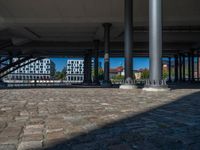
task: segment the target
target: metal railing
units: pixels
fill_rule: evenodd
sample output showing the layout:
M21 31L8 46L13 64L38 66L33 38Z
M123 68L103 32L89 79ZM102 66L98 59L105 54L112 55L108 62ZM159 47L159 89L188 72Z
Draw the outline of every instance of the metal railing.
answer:
M71 83L70 83L65 80L4 80L4 84L5 82L8 88L23 87L59 87L71 85Z
M111 79L112 84L116 84L120 85L125 83L124 79ZM134 84L143 85L146 83L146 79L137 79L139 80L134 80Z

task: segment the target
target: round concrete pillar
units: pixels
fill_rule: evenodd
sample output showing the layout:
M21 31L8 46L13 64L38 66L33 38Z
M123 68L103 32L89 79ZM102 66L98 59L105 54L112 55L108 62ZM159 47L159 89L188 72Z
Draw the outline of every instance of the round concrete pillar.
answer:
M110 79L109 73L110 69L110 29L112 25L113 24L108 23L104 23L103 25L104 29L104 80L102 86L106 87L110 87L112 85Z
M149 43L150 61L150 81L148 81L146 86L144 89L144 90L149 91L165 91L167 90L166 86L166 82L162 80L162 0L149 0Z

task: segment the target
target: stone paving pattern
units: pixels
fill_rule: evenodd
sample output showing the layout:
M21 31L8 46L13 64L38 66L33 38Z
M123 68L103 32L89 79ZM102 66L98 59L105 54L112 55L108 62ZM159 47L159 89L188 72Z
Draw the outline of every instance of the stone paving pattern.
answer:
M200 150L200 90L196 89L179 89L168 92L158 93L144 92L141 90L98 89L88 89L30 89L0 90L0 150L26 150L33 149L38 150L42 149L51 150Z

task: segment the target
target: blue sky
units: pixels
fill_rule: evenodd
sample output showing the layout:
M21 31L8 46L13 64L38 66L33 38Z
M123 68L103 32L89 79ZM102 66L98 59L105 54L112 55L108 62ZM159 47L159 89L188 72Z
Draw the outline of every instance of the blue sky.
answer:
M134 58L133 61L134 66L133 66L135 70L137 70L141 68L149 68L149 59L147 58ZM64 67L66 64L66 60L67 62L68 58L51 58L51 60L55 63L56 67L57 72L58 71L61 71ZM122 58L111 58L110 61L111 68L115 68L119 66L124 65L124 59ZM102 64L103 67L103 58L100 58L99 60Z

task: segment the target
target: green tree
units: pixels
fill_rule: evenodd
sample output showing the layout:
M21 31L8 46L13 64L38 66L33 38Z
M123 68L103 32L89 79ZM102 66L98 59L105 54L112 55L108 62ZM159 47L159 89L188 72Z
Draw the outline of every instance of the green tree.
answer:
M102 68L99 68L99 74L98 72L99 80L103 80L104 78L104 72Z
M144 69L141 73L141 78L144 79L148 79L149 78L149 74L150 74L148 69Z
M168 78L168 74L169 74L168 68L163 68L163 79L167 79Z
M115 80L123 80L124 78L124 76L122 75L117 75L112 78Z
M57 71L55 74L55 79L60 80L64 80L66 76L66 72L62 71Z

